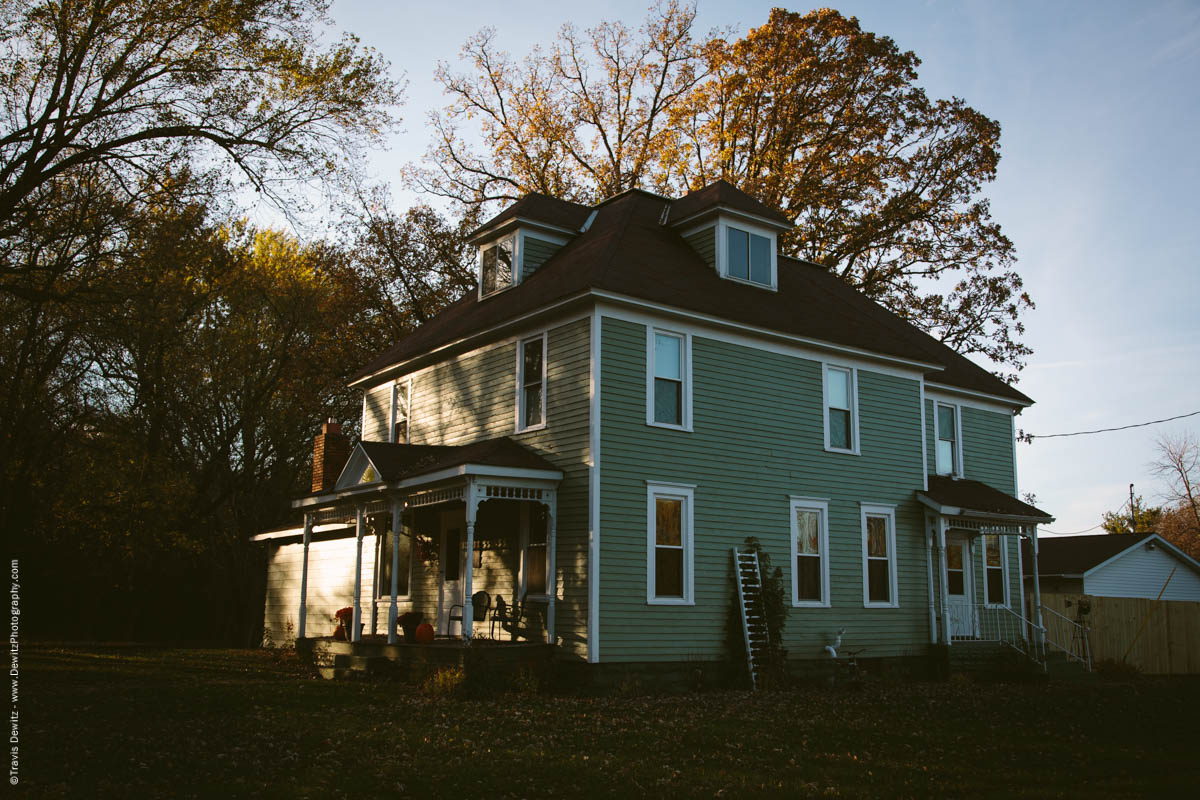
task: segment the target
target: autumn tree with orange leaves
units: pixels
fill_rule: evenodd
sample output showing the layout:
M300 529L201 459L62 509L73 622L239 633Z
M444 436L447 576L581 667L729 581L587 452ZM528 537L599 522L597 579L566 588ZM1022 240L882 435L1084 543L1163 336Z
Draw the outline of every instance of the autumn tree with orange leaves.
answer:
M430 118L434 136L425 165L410 172L416 186L479 213L532 190L587 203L633 187L677 195L723 178L785 213L797 228L780 242L785 253L824 265L845 281L960 352L983 356L1011 381L1032 351L1021 342L1021 313L1034 307L1014 266L1014 246L992 218L983 187L997 176L1000 125L958 99L933 100L917 85L919 58L887 37L862 30L858 20L828 9L799 14L775 8L766 22L739 39L695 33L695 9L670 1L657 3L640 29L609 21L583 32L568 23L548 49L536 48L519 62L497 48L494 30L484 29L464 45L465 74L440 64L436 76L452 99Z

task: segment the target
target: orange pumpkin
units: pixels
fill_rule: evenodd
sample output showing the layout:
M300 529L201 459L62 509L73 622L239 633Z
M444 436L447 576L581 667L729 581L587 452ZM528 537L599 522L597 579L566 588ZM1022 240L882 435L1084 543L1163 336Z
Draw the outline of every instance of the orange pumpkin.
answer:
M416 639L417 643L424 644L432 643L434 639L434 629L429 623L423 623L416 628Z

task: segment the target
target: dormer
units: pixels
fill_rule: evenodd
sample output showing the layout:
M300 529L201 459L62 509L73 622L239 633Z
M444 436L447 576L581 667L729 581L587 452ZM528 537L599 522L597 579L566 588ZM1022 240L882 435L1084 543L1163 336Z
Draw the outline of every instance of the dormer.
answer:
M726 181L720 180L671 203L666 223L678 231L689 245L723 278L771 290L778 290L778 235L791 229L792 225L782 213L771 209Z
M478 247L477 264L478 298L482 300L519 284L530 277L539 267L584 230L595 211L588 207L535 193L525 196L473 232L467 240Z

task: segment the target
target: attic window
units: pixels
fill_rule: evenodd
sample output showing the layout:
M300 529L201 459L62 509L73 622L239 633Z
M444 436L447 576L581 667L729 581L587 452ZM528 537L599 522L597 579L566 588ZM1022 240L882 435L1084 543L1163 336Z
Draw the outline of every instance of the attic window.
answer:
M514 243L515 237L508 237L490 245L481 248L480 287L481 298L513 285L513 267Z
M758 228L739 222L723 222L719 225L718 260L719 272L723 277L756 285L773 290L777 288L776 232L763 228Z

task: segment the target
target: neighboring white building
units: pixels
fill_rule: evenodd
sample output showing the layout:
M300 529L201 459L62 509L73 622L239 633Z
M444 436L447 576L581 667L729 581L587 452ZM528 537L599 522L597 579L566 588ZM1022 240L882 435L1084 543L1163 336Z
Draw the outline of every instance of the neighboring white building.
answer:
M1038 563L1041 593L1076 593L1100 597L1159 598L1163 600L1200 602L1200 564L1155 533L1048 537L1039 539ZM1027 582L1032 581L1029 554L1026 547L1023 551L1023 563ZM1028 585L1026 595L1031 593L1033 587Z

